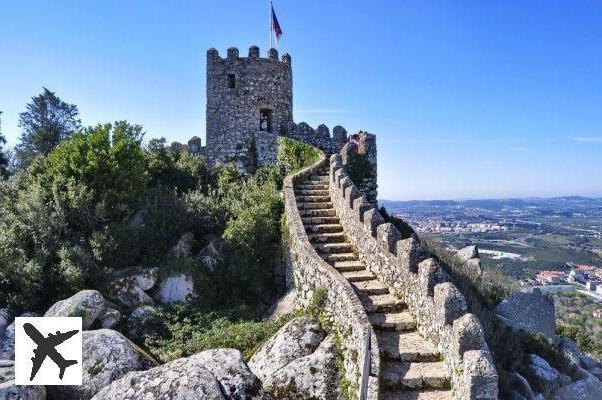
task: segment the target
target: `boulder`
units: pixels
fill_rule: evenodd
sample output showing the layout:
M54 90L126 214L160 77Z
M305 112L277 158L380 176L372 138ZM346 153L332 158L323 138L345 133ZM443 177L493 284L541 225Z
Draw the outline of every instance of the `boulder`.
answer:
M312 354L318 347L324 338L325 334L318 321L313 318L307 317L299 317L290 321L281 328L278 332L265 342L257 352L251 358L249 364L251 371L263 381L269 376L294 360Z
M247 365L240 351L233 349L211 349L194 355L190 357L190 362L204 366L220 383L227 398L234 400L239 400L250 399L261 394L261 382L251 371Z
M542 293L539 289L536 288L526 292L519 292L515 293L508 299L503 301L495 307L495 311L508 325L517 330L522 329L531 333L541 333L552 343L556 343L555 326L555 310L553 301L551 297Z
M82 327L84 330L89 329L104 309L104 299L100 292L93 290L84 290L79 292L67 299L59 301L49 308L44 317L82 317Z
M177 258L186 257L190 256L194 239L193 233L184 233L176 245L172 249L174 254Z
M151 306L142 306L134 309L129 317L125 326L128 336L131 338L142 341L146 339L150 332L148 332L148 328L154 324L160 324L161 322L156 309Z
M0 360L0 383L4 383L11 380L14 380L14 361L12 360Z
M210 271L214 271L220 263L222 259L222 251L221 246L218 239L214 238L215 239L210 240L208 244L202 249L199 254L199 258L205 267L207 267Z
M565 368L568 374L576 381L588 378L592 375L581 366L581 355L578 346L575 341L567 338L564 338L559 341L558 347L563 356L566 364Z
M81 386L48 386L48 390L54 398L86 400L91 398L101 389L113 381L121 378L129 372L145 370L157 365L154 361L133 343L120 333L109 329L92 330L83 332L83 373Z
M16 386L14 380L0 383L0 400L46 400L46 390L45 386Z
M141 399L174 400L199 399L208 400L225 400L220 383L204 366L201 362L193 358L182 358L142 372L132 372L106 386L94 396L92 400L126 400Z
M479 257L477 246L472 245L474 246L469 246L465 247L458 251L455 255L456 259L461 263L465 263L469 260L476 258L480 258Z
M118 324L121 319L121 313L117 310L110 308L105 308L101 313L98 319L101 328L108 329L114 328Z
M0 343L4 335L6 328L8 325L8 315L6 309L0 309Z
M339 376L336 364L336 351L334 341L334 337L331 335L324 340L313 354L294 360L270 375L263 381L265 391L272 394L277 398L282 398L283 395L288 395L293 394L303 399L316 399L333 400L338 399Z
M509 398L513 399L517 399L533 400L534 394L527 380L517 372L511 373L501 370L499 374L499 387L501 394L505 395Z
M15 354L15 328L14 323L11 323L5 330L3 337L0 340L0 359L5 360L14 360Z
M545 398L550 398L562 385L570 382L569 378L563 375L553 367L544 359L534 354L529 354L529 361L528 369L532 379L531 380L538 390L542 392Z
M153 299L140 287L135 284L133 279L126 278L122 278L111 283L107 291L109 296L110 297L124 306L130 308L137 307L137 306L154 304Z
M589 370L589 372L597 378L597 379L602 380L602 368L600 367L596 367Z
M269 308L265 313L263 317L264 320L272 320L276 319L281 316L294 312L296 308L297 290L291 290L286 294L279 299L273 304Z
M156 299L162 304L186 301L190 296L194 296L194 284L191 276L184 274L175 275L169 276L162 280L159 285L159 288Z
M598 368L601 366L599 361L592 357L588 355L585 355L580 357L580 363L583 368L587 370L591 370L594 368Z
M597 379L591 376L590 378L581 380L561 388L560 389L553 398L553 400L598 400L602 399L602 383Z

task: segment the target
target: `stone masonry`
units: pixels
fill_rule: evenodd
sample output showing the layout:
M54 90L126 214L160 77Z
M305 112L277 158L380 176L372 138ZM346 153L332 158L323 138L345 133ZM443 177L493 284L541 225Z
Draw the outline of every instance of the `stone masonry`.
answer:
M292 58L287 52L280 58L276 49L269 49L265 58L261 57L258 46L250 46L247 57L240 56L238 49L233 47L228 49L226 57L222 58L217 50L212 48L207 51L206 93L207 97L206 114L206 146L202 146L200 138L194 137L187 144L173 143L172 148L177 151L183 149L194 155L204 155L210 164L234 163L241 170L249 172L262 165L275 163L276 157L278 136L286 136L313 145L328 155L338 153L348 140L347 131L341 126L335 126L331 133L328 127L322 124L315 129L304 122L297 124L293 122Z

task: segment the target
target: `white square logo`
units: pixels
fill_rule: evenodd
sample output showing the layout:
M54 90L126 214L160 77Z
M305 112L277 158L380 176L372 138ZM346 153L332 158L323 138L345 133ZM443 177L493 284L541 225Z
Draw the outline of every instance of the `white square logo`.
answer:
M15 385L82 385L82 317L16 317L15 322Z

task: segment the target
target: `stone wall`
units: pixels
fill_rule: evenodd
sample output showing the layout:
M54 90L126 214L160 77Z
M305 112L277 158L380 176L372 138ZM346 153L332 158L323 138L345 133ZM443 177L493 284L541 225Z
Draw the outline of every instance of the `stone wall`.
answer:
M270 49L266 58L259 57L259 48L253 45L249 50L248 57L240 57L237 47L228 49L227 58L221 58L216 49L208 49L207 54L207 82L206 86L207 98L206 120L207 156L211 162L224 163L233 161L239 165L251 156L252 144L258 132L265 134L279 133L282 125L293 121L293 102L291 57L285 53L279 61L277 49ZM269 110L271 114L271 130L261 132L260 123L260 110Z
M371 363L368 398L377 400L379 391L378 379L380 366L380 359L377 340L364 309L350 284L341 274L319 257L310 243L298 210L293 186L329 164L323 152L319 161L314 165L285 178L284 185L286 227L285 238L287 243L286 264L298 294L297 298L301 306L308 306L316 289L323 288L326 293L324 312L341 339L346 377L352 385L352 398L358 398L361 378L362 365L367 354L363 354L366 335L370 335L371 351L369 355Z
M390 223L386 223L377 209L363 196L345 171L342 155L333 155L330 160L331 198L348 238L356 248L360 258L371 272L390 287L393 293L405 302L415 315L419 331L437 345L452 376L452 383L457 399L498 399L498 376L479 321L473 314L468 313L464 296L451 281L446 272L432 259L426 258L420 248L419 240L416 236L402 240L399 231Z
M319 125L316 130L304 122L298 124L291 122L282 126L281 135L304 142L318 148L328 155L339 153L348 140L347 132L343 127L338 125L334 127L331 135L329 128L323 124Z
M343 166L362 196L371 204L377 204L377 157L376 136L367 132L360 131L353 136L353 141L348 142L340 151Z

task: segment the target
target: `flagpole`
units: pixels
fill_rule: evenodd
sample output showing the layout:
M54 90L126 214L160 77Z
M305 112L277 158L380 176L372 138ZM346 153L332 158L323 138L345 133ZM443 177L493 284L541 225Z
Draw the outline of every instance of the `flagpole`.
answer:
M271 1L270 0L269 7L269 38L270 36L269 44L270 42L269 49L273 48L272 47L272 37L273 19L272 10L273 6Z

